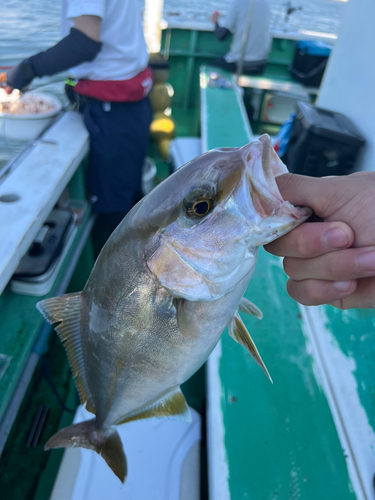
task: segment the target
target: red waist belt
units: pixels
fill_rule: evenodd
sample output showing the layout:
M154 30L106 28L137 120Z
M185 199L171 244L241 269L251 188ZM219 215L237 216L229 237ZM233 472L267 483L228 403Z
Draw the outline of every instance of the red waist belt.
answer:
M77 84L74 87L74 91L81 95L94 98L102 101L115 102L130 102L139 101L146 97L152 87L153 81L153 74L151 68L147 67L147 68L131 79L119 81L105 80L107 81L93 80L79 80Z

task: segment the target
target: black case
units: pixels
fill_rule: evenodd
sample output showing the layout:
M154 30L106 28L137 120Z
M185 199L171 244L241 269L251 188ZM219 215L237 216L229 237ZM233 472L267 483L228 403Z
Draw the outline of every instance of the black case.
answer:
M327 45L322 43L319 45L315 42L299 42L295 44L295 52L293 61L288 68L293 78L305 86L312 87L319 87L324 73L330 52L330 50Z
M286 152L282 158L290 172L317 177L332 175L344 175L350 173L354 170L357 157L360 150L365 145L365 140L351 121L342 114L316 107L311 104L299 101L297 105L296 115L293 122L291 134Z

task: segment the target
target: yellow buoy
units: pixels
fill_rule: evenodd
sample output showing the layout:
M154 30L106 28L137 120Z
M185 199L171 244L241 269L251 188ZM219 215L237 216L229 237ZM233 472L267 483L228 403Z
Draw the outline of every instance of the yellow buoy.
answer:
M172 139L175 134L175 125L174 121L163 113L156 113L150 127L150 134L153 139L157 142L164 139Z
M170 107L174 93L173 87L168 83L156 83L153 87L148 95L150 100L151 106L154 112L160 112L164 111L168 107Z

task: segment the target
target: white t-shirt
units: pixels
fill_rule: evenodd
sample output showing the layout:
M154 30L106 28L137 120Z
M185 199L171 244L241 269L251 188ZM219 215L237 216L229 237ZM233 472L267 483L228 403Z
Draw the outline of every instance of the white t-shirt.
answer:
M270 27L270 21L271 15L269 5L263 0L255 0L250 28L244 56L244 61L248 62L262 60L266 59L269 53L271 44ZM233 35L229 52L225 56L226 62L236 62L241 58L242 42L242 38L247 26L250 10L253 0L233 0L230 6L225 19L220 26L227 28Z
M92 15L100 17L102 21L101 26L100 40L102 44L101 50L93 61L84 63L70 69L71 76L78 79L103 80L126 80L135 76L148 66L149 56L143 32L142 21L138 0L62 0L62 18L61 29L63 37L67 36L73 24L73 18L85 15Z

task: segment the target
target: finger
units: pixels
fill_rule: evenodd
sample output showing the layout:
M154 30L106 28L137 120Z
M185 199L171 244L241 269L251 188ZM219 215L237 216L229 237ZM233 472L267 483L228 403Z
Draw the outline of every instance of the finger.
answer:
M357 285L356 280L334 282L322 280L313 280L295 281L290 279L287 283L287 290L289 294L293 299L302 304L308 306L314 305L329 304L335 303L344 299L355 292Z
M289 173L276 177L277 184L283 199L288 201L294 205L305 206L312 208L317 215L322 218L327 216L327 209L330 205L330 201L332 198L332 187L337 184L337 177L326 178L311 177Z
M364 278L357 281L357 287L355 292L343 298L333 302L330 304L337 308L342 309L362 308L366 309L371 308L375 308L375 277L368 278Z
M375 275L375 247L367 247L365 248L351 248L328 253L324 255L311 259L289 258L284 258L284 269L287 275L295 281L300 281L309 279L334 281L349 280L367 277Z
M353 244L354 238L354 234L351 228L347 224L340 222L324 222L320 223L305 223L295 229L286 235L268 244L264 248L271 254L284 257L309 258L316 257L341 248L348 248Z

